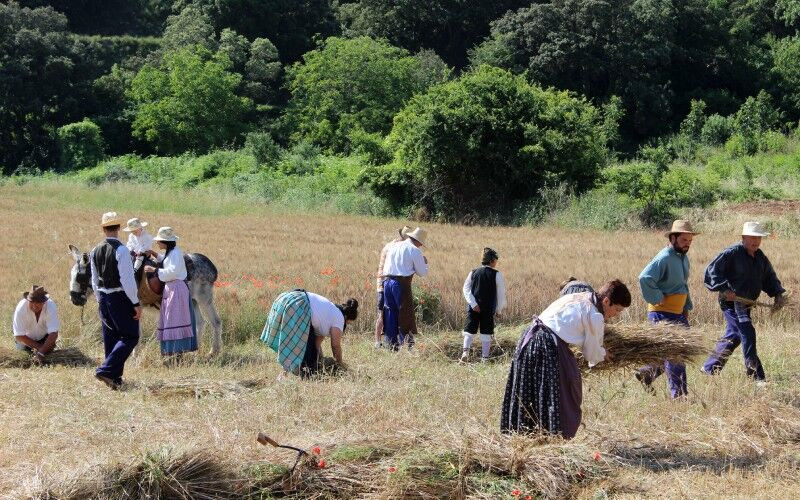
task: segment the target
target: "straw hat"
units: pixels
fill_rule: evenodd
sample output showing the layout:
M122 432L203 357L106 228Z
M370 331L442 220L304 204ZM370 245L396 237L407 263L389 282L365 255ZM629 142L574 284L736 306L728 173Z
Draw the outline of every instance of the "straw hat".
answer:
M169 242L173 242L179 239L175 234L173 228L169 227L160 227L157 234L154 240L156 241Z
M121 219L116 212L107 212L102 215L101 220L101 226L104 228L112 226L120 226L124 224Z
M743 226L742 236L750 236L765 237L770 235L770 233L766 232L763 224L759 222L745 222Z
M406 236L413 239L417 241L424 246L426 246L425 241L427 237L427 231L419 227L418 227L411 231L406 232Z
M37 285L33 285L30 291L22 294L23 298L31 302L38 303L42 303L47 302L49 297L47 292L44 288Z
M400 230L399 232L400 236L404 238L406 237L408 232L412 230L411 229L409 226L405 225Z
M138 229L141 229L148 226L148 222L140 221L140 218L132 218L127 221L126 227L122 229L127 232L132 232Z
M680 233L687 234L691 234L695 235L700 233L695 232L691 224L688 220L675 220L672 225L671 229L664 235L668 236L671 234Z

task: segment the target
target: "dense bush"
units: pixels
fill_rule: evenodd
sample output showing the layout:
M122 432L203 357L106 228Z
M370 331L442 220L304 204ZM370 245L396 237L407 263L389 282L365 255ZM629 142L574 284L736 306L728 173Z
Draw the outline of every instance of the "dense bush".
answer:
M104 157L104 148L101 130L94 122L85 119L83 121L62 126L57 131L58 142L60 154L60 166L62 170L76 170L95 166Z
M241 80L241 75L229 72L227 68L230 63L226 56L219 57L204 49L198 47L167 53L160 67L147 65L142 68L133 80L129 93L134 106L133 134L153 144L158 151L169 154L179 154L187 151L204 152L214 147L235 142L247 126L243 119L253 103L250 99L238 96L236 92Z
M701 131L701 140L706 144L715 146L724 144L731 136L734 128L732 119L718 114L714 114L706 118Z
M483 220L506 216L516 204L530 200L545 183L565 182L580 191L592 187L596 174L608 158L602 114L585 100L563 92L541 89L504 70L484 66L453 81L433 87L426 93L415 97L396 117L388 142L393 152L393 164L384 173L384 167L373 167L366 182L385 195L393 189L403 199L412 200L435 216L451 220Z
M389 131L393 117L413 94L422 90L429 79L420 74L421 62L406 51L366 37L347 39L333 37L327 39L317 49L304 54L302 63L287 71L291 97L286 115L294 132L292 137L295 141L308 140L330 152L348 152L350 148L350 134L355 131L385 134Z
M269 133L263 132L251 132L246 135L245 144L245 150L254 156L259 165L274 165L283 153L282 148L277 144Z

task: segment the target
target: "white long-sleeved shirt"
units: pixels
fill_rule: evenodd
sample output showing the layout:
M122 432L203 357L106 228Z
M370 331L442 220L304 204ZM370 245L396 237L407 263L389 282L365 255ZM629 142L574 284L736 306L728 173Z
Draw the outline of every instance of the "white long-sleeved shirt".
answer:
M167 282L177 280L185 280L188 275L182 250L177 245L165 258L164 254L159 254L158 263L163 263L163 267L158 270L159 279L163 282Z
M499 313L507 306L505 283L502 273L498 271L496 274L496 307L495 312ZM470 271L463 285L463 295L471 309L478 305L477 301L472 293L472 271Z
M139 304L138 289L135 279L132 260L129 251L126 246L120 245L117 249L115 254L118 266L118 270L120 278L121 287L117 288L109 289L99 287L99 278L97 270L94 263L94 250L92 250L90 257L91 279L91 283L96 298L99 302L99 292L108 294L123 291L127 296L132 304ZM118 238L107 238L107 240L115 240L119 241Z
M311 292L307 292L310 304L312 314L311 323L315 333L320 336L329 337L331 334L331 328L337 328L343 332L345 323L344 315L335 304L325 297Z
M410 276L414 274L425 277L428 273L428 266L420 249L415 246L410 238L390 246L387 251L384 264L383 271L383 276Z
M12 324L13 334L15 337L22 336L26 336L32 340L39 341L49 334L60 331L60 323L56 304L52 300L48 299L39 315L38 319L33 311L30 310L28 299L22 299L17 305L14 312Z
M154 241L153 236L146 231L144 229L139 237L132 233L129 234L126 246L131 252L142 253L151 249Z
M540 320L565 342L579 346L590 367L604 360L606 354L603 344L605 320L603 315L592 302L592 294L588 292L566 295L561 297L545 309L539 316Z

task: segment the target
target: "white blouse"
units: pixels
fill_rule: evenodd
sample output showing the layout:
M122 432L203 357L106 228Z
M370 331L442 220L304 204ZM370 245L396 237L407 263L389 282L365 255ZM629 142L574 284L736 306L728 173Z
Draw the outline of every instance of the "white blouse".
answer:
M565 342L579 346L590 367L595 365L604 360L606 353L603 344L605 321L603 314L598 311L591 298L592 292L564 295L548 306L539 316L540 320Z
M154 241L153 236L146 231L143 230L141 235L137 237L134 233L129 234L127 243L126 245L129 250L136 253L143 253L151 249Z
M344 331L344 327L345 321L344 316L337 306L327 298L311 292L307 292L310 304L312 314L311 323L316 334L322 336L326 337L330 336L330 332L333 327L337 328L341 331Z
M186 280L188 275L182 250L177 246L165 257L163 253L158 255L158 262L163 263L163 267L158 270L159 279L163 282L167 282L177 280Z

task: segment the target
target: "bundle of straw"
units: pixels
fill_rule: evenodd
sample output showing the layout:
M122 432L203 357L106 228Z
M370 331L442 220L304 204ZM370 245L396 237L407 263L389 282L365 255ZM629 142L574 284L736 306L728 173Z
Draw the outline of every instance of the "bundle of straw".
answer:
M81 350L76 347L69 347L62 349L56 349L45 356L44 363L48 365L77 366L91 366L96 364L95 360L85 355ZM34 365L33 357L30 353L14 349L0 348L0 368L28 368Z
M188 378L184 378L172 381L159 382L146 386L146 389L153 394L166 397L175 396L186 396L198 399L205 397L222 397L241 393L247 390L260 388L267 385L266 380L223 381Z
M247 489L247 483L240 478L237 466L216 452L208 450L195 450L182 453L177 453L170 450L160 450L145 454L132 462L108 467L103 467L93 475L81 478L55 492L54 498L66 499L109 498L141 499L150 498L194 499L203 500L242 498Z
M626 323L605 326L604 346L611 356L611 360L602 362L590 370L615 370L627 368L637 368L645 365L660 364L666 359L674 362L689 363L697 356L706 353L707 349L703 343L700 333L691 329L667 323ZM582 370L589 370L588 365L584 358L578 353L579 364Z

